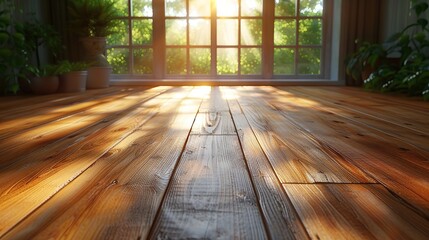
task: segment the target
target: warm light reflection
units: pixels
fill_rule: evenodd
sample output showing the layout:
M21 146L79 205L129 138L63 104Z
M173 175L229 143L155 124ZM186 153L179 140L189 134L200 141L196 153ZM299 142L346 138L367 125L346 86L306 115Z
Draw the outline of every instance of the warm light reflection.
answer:
M208 99L210 95L211 87L209 86L196 86L191 92L189 96L191 98L204 99Z
M218 0L216 1L217 11L217 16L223 16L221 17L230 16L237 16L238 14L238 1L236 0Z
M239 98L236 90L230 87L222 87L221 89L222 97L223 99L228 100L232 100L237 99Z

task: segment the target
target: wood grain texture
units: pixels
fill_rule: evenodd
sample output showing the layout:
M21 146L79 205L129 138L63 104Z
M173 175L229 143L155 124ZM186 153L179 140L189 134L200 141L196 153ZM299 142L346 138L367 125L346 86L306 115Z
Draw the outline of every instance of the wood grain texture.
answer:
M214 136L200 135L190 137L171 183L169 187L158 218L155 223L151 238L157 238L166 239L170 238L187 239L267 239L262 219L257 204L257 200L249 177L246 173L246 168L238 140L236 136Z
M374 181L364 173L341 156L332 151L306 131L287 119L279 112L262 99L257 99L242 92L238 100L260 144L264 150L279 178L282 183L304 183L327 182L347 183L372 182Z
M269 100L284 116L303 128L330 149L349 162L357 166L377 181L381 183L418 209L424 215L429 216L429 158L426 152L422 151L403 141L398 140L380 132L364 126L355 124L340 116L325 111L321 111L317 105L312 105L305 107L305 105L298 104L298 100L291 101L285 96L278 92L274 97L278 101ZM270 89L270 94L264 96L274 96ZM307 101L304 97L303 101ZM297 103L300 107L296 107Z
M312 239L427 239L429 231L429 221L418 214L380 185L361 185L355 184L351 185L319 184L313 185L285 184L284 187L291 199Z
M191 134L198 135L234 135L236 134L234 126L229 112L203 112L198 114L198 115L193 126Z
M256 193L266 224L268 233L272 239L308 239L309 237L305 229L296 213L294 208L291 204L289 199L283 191L282 186L265 154L261 148L258 141L253 132L245 116L241 111L237 100L228 100L232 115L238 134L243 153L245 157L255 188Z
M0 164L8 163L10 160L14 160L20 156L22 156L44 147L52 143L59 141L81 129L89 128L98 123L106 120L118 113L130 110L138 106L141 102L151 98L166 90L164 89L152 89L145 92L145 95L142 96L140 92L129 95L123 96L119 99L110 99L108 101L98 104L88 109L82 109L78 112L68 110L64 110L63 115L60 119L45 124L41 123L37 126L9 137L0 140L0 155L3 156L0 162Z
M358 89L338 87L200 87L115 87L74 94L56 94L44 96L0 97L0 239L154 239L158 238L289 239L427 239L429 215L429 126L426 122L429 107L426 102L369 93Z
M187 95L170 98L165 94L163 103L158 114L148 121L110 150L78 178L67 186L46 203L31 216L11 231L7 236L19 236L24 238L45 239L51 237L65 239L145 239L161 201L174 167L181 153L201 101L197 99L180 99ZM192 105L194 113L189 113ZM50 227L43 227L48 223Z
M391 136L429 152L429 127L425 133L413 131L406 127L387 121L382 118L375 116L375 117L368 113L361 111L356 111L354 105L345 103L342 99L347 97L342 95L336 97L332 95L328 100L325 96L323 97L318 96L323 90L309 94L305 94L305 89L301 89L301 91L297 92L295 87L293 88L280 88L284 90L276 94L287 94L289 99L294 100L293 103L298 103L302 102L302 99L312 100L318 103L317 107L324 111L341 116L356 124L362 125ZM418 111L422 118L426 115L421 112L423 111ZM425 112L428 118L429 106L426 112ZM355 90L355 92L362 94L359 90ZM401 114L399 109L396 114ZM377 97L374 101L380 101ZM381 102L385 105L389 103Z
M67 154L58 154L54 158L42 159L43 167L38 171L33 171L32 175L24 174L14 178L18 184L14 184L4 193L0 197L0 213L0 236L8 231L26 216L33 211L81 174L89 167L100 157L124 138L147 121L158 111L155 103L149 101L145 106L144 102L141 107L137 107L97 133L90 136L73 148L73 150ZM159 104L163 101L154 99ZM147 107L147 111L140 109ZM142 96L146 95L143 91ZM43 161L44 159L48 164Z

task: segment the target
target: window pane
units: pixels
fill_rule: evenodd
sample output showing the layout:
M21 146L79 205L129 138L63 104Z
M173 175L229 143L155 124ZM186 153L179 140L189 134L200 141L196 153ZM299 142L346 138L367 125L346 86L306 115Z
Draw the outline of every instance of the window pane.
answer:
M321 57L321 49L319 48L303 48L299 50L298 61L298 74L309 74L316 75L321 73L320 68L321 70L321 61L320 63Z
M274 51L274 75L292 75L294 74L295 64L295 52L293 49L283 48L275 48Z
M153 15L152 4L152 0L132 0L132 12L133 16L140 17L152 17ZM124 0L126 1L128 0Z
M246 75L260 75L262 71L262 50L259 48L242 48L241 51L241 74Z
M238 16L238 0L217 0L217 16L226 17Z
M241 20L242 25L241 26L241 44L244 45L261 45L262 43L262 20L258 19L247 19L245 20Z
M168 48L166 51L166 56L167 74L186 74L186 61L187 63L186 56L186 49L184 48Z
M296 11L295 0L275 0L275 16L295 16Z
M187 43L186 38L186 24L187 26L186 20L168 19L166 21L166 41L167 45L184 45Z
M211 10L210 8L211 2L210 0L190 0L189 3L189 15L192 17L203 17L210 16Z
M274 25L274 43L276 46L283 45L295 45L296 43L296 21L294 20L286 20L280 19L282 20L275 20Z
M118 12L120 16L127 16L128 14L128 0L117 0L115 1L114 2L114 6L115 8Z
M112 72L115 74L125 74L129 72L128 66L129 60L129 53L128 49L122 48L112 48L107 50L107 59L110 64L113 67Z
M186 16L186 0L165 0L165 15L168 16Z
M134 61L133 67L135 75L136 74L152 74L153 72L153 49L149 48L147 49L134 49L133 53Z
M323 10L323 0L301 0L300 3L300 15L305 16L322 16Z
M147 45L152 44L152 19L146 19L142 20L133 20L132 22L133 26L132 33L132 40L134 45Z
M217 28L217 44L220 45L238 45L238 20L234 19L218 19L217 22L218 23Z
M237 74L238 72L238 49L236 48L219 48L217 51L217 71L218 75L233 74Z
M302 45L321 45L322 43L322 23L321 19L306 19L304 20L300 20L299 29L299 44Z
M189 22L189 27L190 35L189 33L190 41L190 45L210 45L211 39L211 27L210 20L208 19L190 19Z
M262 0L241 0L241 15L244 16L262 16L263 2Z
M210 74L211 66L211 50L208 48L191 48L190 51L190 68L191 74L195 74L208 75Z
M108 36L107 39L107 44L111 46L114 45L128 45L129 43L129 37L128 22L125 20L115 20L115 25L112 30L114 31L114 33Z

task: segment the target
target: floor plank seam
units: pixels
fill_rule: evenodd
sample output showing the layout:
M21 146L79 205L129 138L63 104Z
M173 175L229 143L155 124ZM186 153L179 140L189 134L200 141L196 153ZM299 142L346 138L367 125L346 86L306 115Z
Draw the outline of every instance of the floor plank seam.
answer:
M238 137L239 132L237 128L235 120L231 111L231 109L229 112L231 116L240 146L246 166L247 171L250 177L251 183L252 183L252 187L257 197L258 201L258 207L263 218L265 228L269 238L272 239L271 233L268 226L268 222L266 219L266 217L263 212L262 207L259 200L260 198L258 191L256 191L256 187L249 167L246 156L243 150L243 147L242 142L239 136ZM289 204L294 212L295 216L298 218L301 225L305 230L308 239L310 239L310 235L305 227L301 218L298 214L297 210L293 204L290 198L287 194L283 187L282 189L282 193L286 198L289 202ZM249 125L250 129L255 137L257 141L259 146L264 154L265 158L268 159L268 158L265 152L261 146L259 141L254 132L252 127ZM241 105L237 99L237 102L239 105L240 110L243 114L247 122L249 123L246 115L245 115ZM279 185L282 185L280 180L277 175L278 174L273 174L276 176L276 180ZM272 171L275 173L274 169L270 161L268 161L269 165L270 166ZM230 107L229 103L228 101L228 106Z
M149 231L147 235L147 239L155 239L155 237L157 237L152 235L155 234L156 228L155 224L160 217L161 216L162 208L167 196L167 194L173 183L173 179L176 173L181 160L183 156L186 151L186 147L190 137L191 136L192 128L195 122L199 112L198 109L195 113L194 119L192 124L189 130L181 151L179 156L174 165L172 173L164 192L157 210L152 223ZM200 108L203 101L202 98L199 105Z

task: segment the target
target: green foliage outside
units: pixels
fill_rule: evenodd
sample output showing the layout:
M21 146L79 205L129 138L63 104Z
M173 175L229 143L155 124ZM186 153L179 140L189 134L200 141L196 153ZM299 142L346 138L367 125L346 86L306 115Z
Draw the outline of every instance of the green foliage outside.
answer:
M283 19L282 17L292 17L296 15L295 0L276 0L275 13L279 18L275 19L274 52L274 75L317 75L321 73L322 25L321 19L303 19L298 22L294 19ZM108 60L112 64L114 74L153 74L153 25L151 0L132 0L131 16L140 17L133 19L130 27L126 19L118 20L117 33L112 35L108 39L108 43L111 47L108 51ZM188 25L186 19L166 19L166 75L210 75L211 69L210 32L209 21L201 19L190 20ZM238 33L241 37L241 45L246 46L258 46L240 48L240 56L237 48L217 48L216 71L218 75L262 75L262 19L242 19L240 34L237 29L233 34L227 34L230 41L238 38ZM301 0L301 9L298 13L304 16L321 17L323 6L323 0ZM262 8L263 0L241 0L243 5L240 13L244 16L262 16ZM166 0L166 16L186 16L186 0ZM208 16L206 1L190 0L190 16ZM128 13L128 1L124 0L115 1L115 6L119 11L121 16L126 17ZM296 28L299 24L299 43L296 42ZM185 46L189 43L191 47L188 52L185 48L175 48L179 46ZM128 28L131 27L132 39L129 43ZM186 33L188 26L190 33L189 40ZM296 48L297 43L302 47ZM221 31L217 34L226 34ZM298 60L297 66L294 59ZM186 65L189 58L189 66ZM305 47L309 45L313 47Z

